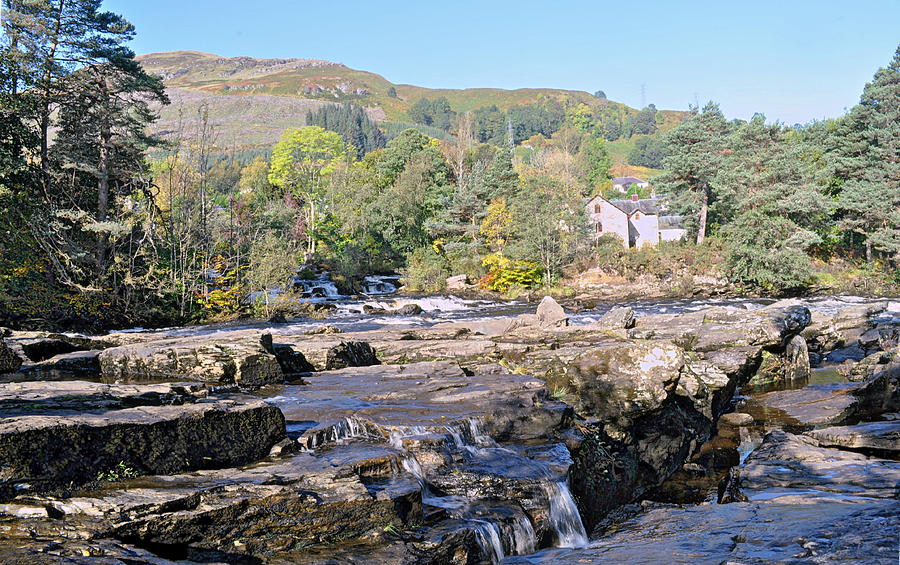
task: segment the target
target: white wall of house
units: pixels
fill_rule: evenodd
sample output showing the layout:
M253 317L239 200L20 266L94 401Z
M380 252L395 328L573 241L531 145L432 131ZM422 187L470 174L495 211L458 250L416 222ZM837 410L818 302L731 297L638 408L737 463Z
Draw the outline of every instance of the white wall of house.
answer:
M649 215L637 209L629 218L632 229L631 234L634 248L641 248L645 246L656 246L659 240L659 234L658 215L652 214Z
M659 235L660 241L678 241L683 239L686 234L686 230L682 228L672 228L668 229L663 229L659 230Z
M597 197L590 200L586 206L586 210L589 217L590 226L595 239L603 235L614 235L620 238L625 248L629 248L629 225L628 216L621 210L617 208L601 197ZM601 231L598 226L602 227Z

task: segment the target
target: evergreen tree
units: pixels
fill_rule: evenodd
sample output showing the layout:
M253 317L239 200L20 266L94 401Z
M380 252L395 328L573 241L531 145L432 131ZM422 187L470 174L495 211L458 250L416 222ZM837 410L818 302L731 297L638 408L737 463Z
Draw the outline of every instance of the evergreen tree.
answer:
M867 260L871 262L873 247L900 260L900 224L897 211L900 206L900 46L891 63L877 72L872 81L865 86L860 102L840 123L831 137L828 156L838 178L845 181L837 202L842 214L840 226L863 236Z
M519 176L513 167L512 158L512 153L508 146L503 145L496 152L484 179L484 183L492 197L503 196L508 198L514 196L519 190Z
M673 206L677 212L688 215L690 219L696 218L697 244L702 243L706 235L709 207L717 196L714 184L714 178L720 167L728 126L717 104L710 102L699 112L695 109L691 115L666 135L665 140L671 151L670 155L663 160L665 172L655 180L658 190L674 194Z
M798 140L787 138L780 124L766 125L764 116L756 115L751 121L734 131L728 138L726 154L714 183L718 189L714 215L725 225L722 232L726 239L729 268L733 278L770 289L779 290L801 286L809 276L809 257L806 250L822 241L816 231L830 216L831 208L829 200L820 192L801 156L803 148Z
M357 156L361 157L374 150L385 147L384 134L368 116L362 107L350 104L338 105L325 105L319 108L315 113L311 111L306 114L306 125L318 126L340 134L346 144L354 148Z

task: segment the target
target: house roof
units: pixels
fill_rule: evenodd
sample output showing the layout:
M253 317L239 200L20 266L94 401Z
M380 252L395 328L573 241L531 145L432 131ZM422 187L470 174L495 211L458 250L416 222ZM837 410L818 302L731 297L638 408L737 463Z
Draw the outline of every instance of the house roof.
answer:
M637 201L629 200L610 200L609 203L630 216L637 211L640 211L649 215L659 215L659 207L656 199L642 199Z
M659 229L683 229L683 217L678 215L669 215L665 216L660 216L658 220L659 224Z
M638 178L630 176L625 177L616 177L612 179L613 185L629 185L635 183L643 183L647 182Z

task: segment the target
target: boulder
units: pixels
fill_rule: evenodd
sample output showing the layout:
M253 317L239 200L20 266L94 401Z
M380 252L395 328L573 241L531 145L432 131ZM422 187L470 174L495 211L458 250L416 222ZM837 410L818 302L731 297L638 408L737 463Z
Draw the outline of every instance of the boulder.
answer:
M391 314L403 316L413 316L421 314L424 311L420 305L414 303L410 303L390 312Z
M260 343L265 351L274 355L284 375L294 375L311 372L315 370L314 366L308 362L306 358L303 354L287 344L278 343L274 343L272 334L265 333L261 336Z
M542 327L551 327L564 326L568 325L568 317L563 308L550 296L545 296L538 306L536 313L538 325Z
M685 360L683 350L671 343L659 342L620 342L604 347L595 347L579 355L572 363L573 374L571 379L572 397L576 411L588 418L611 419L622 417L634 418L656 410L677 386Z
M449 277L446 280L447 290L462 290L466 288L467 284L467 275L463 274Z
M331 370L349 367L362 367L376 365L380 364L375 352L371 345L366 342L357 341L343 342L327 351L325 370Z
M4 340L0 339L0 374L5 373L12 373L17 371L24 361L8 346Z
M5 404L0 421L0 474L4 488L26 484L37 491L93 481L103 474L122 468L134 473L167 473L246 464L266 456L274 444L285 436L284 418L279 410L260 401L248 399L242 402L194 400L188 396L176 394L173 398L190 401L182 404L165 404L166 394L173 394L171 387L119 387L84 382L76 383L9 384L0 386L0 400ZM0 497L11 495L0 491Z
M615 307L604 314L596 323L599 327L607 328L611 330L616 329L628 329L634 326L634 311L629 307Z
M255 344L247 334L247 339L241 334L229 340L223 339L172 338L109 348L101 352L99 356L102 377L109 382L139 382L173 380L190 380L218 384L236 384L250 388L283 381L283 373L275 356L261 348L257 339Z
M798 380L807 379L810 374L810 362L808 346L805 339L800 335L795 335L788 342L783 355L784 363L784 375L787 380Z
M874 450L886 452L900 453L900 419L890 421L871 422L850 426L840 426L816 429L805 433L817 440L820 446L862 450Z

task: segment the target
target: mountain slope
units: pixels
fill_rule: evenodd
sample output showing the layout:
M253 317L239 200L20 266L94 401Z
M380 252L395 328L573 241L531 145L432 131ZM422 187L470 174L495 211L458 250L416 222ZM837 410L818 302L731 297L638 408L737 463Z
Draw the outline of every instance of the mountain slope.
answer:
M155 131L169 136L179 131L189 138L201 108L208 108L211 121L219 133L219 145L247 148L267 148L276 142L284 128L303 125L306 112L324 104L349 102L366 107L371 118L378 120L409 121L406 112L420 98L446 97L454 111L463 112L494 104L503 110L516 105L531 103L545 97L590 105L605 103L620 105L627 113L636 111L615 102L602 102L587 92L558 89L526 89L508 90L492 88L457 89L431 89L412 85L394 84L378 74L352 69L342 64L317 59L256 59L248 57L227 58L194 50L141 55L137 58L147 71L163 77L173 104L163 110ZM664 112L667 118L661 129L677 122L681 112ZM388 96L393 87L397 97Z

